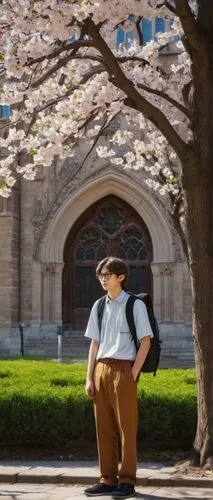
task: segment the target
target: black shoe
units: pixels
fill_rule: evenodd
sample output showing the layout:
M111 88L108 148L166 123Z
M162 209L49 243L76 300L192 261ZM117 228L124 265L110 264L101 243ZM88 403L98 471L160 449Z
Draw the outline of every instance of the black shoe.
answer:
M116 490L116 485L109 485L102 483L100 483L94 486L90 487L89 487L84 490L85 495L89 496L93 496L110 495Z
M129 484L123 484L121 483L112 493L112 498L116 500L117 499L124 499L129 498L135 496L135 489L133 485Z

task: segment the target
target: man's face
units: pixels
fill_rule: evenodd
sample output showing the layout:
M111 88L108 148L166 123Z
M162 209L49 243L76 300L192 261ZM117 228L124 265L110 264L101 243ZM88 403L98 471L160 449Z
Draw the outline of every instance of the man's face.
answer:
M106 267L103 267L99 275L98 276L99 282L100 280L101 285L104 290L109 291L113 289L119 289L121 286L122 281L125 279L125 275L124 274L117 276L118 275L114 273L109 271Z

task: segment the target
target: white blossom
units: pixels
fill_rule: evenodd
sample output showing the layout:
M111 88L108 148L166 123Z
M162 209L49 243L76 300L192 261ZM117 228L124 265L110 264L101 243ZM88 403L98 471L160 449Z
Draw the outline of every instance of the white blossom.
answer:
M120 62L120 67L126 77L141 95L164 113L174 128L178 128L183 117L170 103L156 95L146 91L142 87L165 92L174 99L183 104L182 87L191 80L190 60L180 40L175 44L180 52L175 62L163 72L159 70L159 51L165 44L173 41L175 36L180 37L182 28L178 17L174 20L172 30L158 35L143 47L139 46L135 39L129 48L124 47L118 50L114 43L116 27L121 26L127 31L133 31L135 20L140 16L153 21L156 17L162 17L168 20L172 15L163 2L159 6L159 0L131 0L75 0L38 0L34 3L29 0L2 0L0 7L1 22L7 24L7 30L2 34L1 63L5 77L0 89L0 105L6 104L11 105L10 126L0 141L0 147L7 151L0 164L0 174L3 181L0 188L1 196L7 196L15 178L11 173L12 165L16 165L16 154L22 154L25 161L15 168L19 174L30 180L35 179L37 166L50 166L55 157L63 158L73 155L78 141L85 137L89 144L96 135L100 133L102 123L110 123L118 114L122 125L110 138L110 146L98 145L96 152L99 157L111 161L114 167L139 170L144 169L145 175L152 177L146 180L148 186L162 194L177 194L179 181L177 173L178 161L176 154L168 145L161 133L140 113L126 105L126 95L119 88L113 74L109 76L103 65L102 56L95 47L91 46L91 36L88 32L84 37L84 46L76 51L76 58L71 59L71 45L74 39L80 36L84 21L89 18L96 24L101 23L100 33L115 57L136 57L146 61L144 65L139 60ZM191 140L192 132L187 126L186 140ZM165 177L165 187L157 180L160 175ZM64 64L59 65L68 53L69 56Z
M104 146L100 146L96 148L96 151L99 157L102 158L109 158L115 155L115 153L112 149L108 150L106 146L102 147Z

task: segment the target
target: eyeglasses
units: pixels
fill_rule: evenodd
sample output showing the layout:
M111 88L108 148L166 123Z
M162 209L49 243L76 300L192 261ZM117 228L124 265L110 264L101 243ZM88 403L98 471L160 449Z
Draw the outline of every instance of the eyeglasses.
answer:
M96 275L96 278L100 280L105 279L109 280L114 273L108 272L104 272L106 273L98 273L100 274Z

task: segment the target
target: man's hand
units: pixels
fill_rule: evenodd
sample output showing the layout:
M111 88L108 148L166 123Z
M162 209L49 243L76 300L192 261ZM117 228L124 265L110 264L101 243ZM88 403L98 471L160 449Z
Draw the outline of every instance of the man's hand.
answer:
M141 366L142 367L147 355L150 348L151 343L150 338L149 336L144 336L140 341L140 347L138 351L136 356L135 361L132 368L132 373L134 381L136 382L138 378L138 374L140 373Z
M132 371L132 375L135 383L136 382L138 381L138 374L135 370L133 365Z
M99 346L99 342L95 340L91 340L89 351L88 360L87 376L86 379L85 391L88 397L93 400L95 399L95 387L93 379L94 379L94 374L96 363L96 357Z
M93 380L89 380L86 382L85 391L86 393L89 398L93 400L95 399L95 389Z

